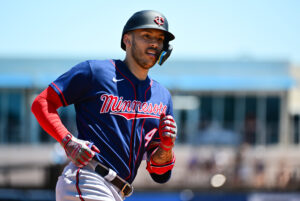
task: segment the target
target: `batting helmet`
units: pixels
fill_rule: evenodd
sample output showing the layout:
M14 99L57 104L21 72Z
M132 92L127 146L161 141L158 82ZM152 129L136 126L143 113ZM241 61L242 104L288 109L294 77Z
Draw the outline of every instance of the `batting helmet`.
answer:
M168 57L171 54L172 48L171 44L170 46L168 42L176 38L175 37L168 29L168 22L164 15L159 12L152 10L144 10L135 13L131 16L125 25L123 29L121 41L121 47L124 51L125 49L125 45L123 41L123 37L127 32L132 31L138 29L156 29L164 31L165 35L164 47L158 62L161 65Z

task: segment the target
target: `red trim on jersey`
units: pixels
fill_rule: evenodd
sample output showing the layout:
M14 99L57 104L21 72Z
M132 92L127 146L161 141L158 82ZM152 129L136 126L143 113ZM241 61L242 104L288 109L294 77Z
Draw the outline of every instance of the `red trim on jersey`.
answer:
M79 197L81 201L85 201L84 200L82 196L82 194L79 187L79 175L80 169L79 167L76 173L76 187Z
M58 86L53 82L52 83L54 87L55 85L55 87L59 92L61 94L63 101L63 103L66 107L68 105L66 100L62 92Z
M131 158L132 154L132 141L134 130L133 131L134 123L135 120L133 119L132 127L131 131L132 129L131 133L130 142L130 151L129 160L128 164L130 172L128 176L127 176L125 180L128 180L131 176L132 173L131 168L131 162L132 156Z
M59 96L52 87L48 86L50 87L47 88L41 93L36 97L32 104L31 109L37 120L43 129L54 138L59 142L61 142L64 137L68 134L70 133L63 124L57 112L58 108L63 106L61 100Z
M132 147L132 139L134 131L133 130L135 120L133 119L131 131L130 142L130 149L129 160L128 165L130 172L129 176L124 179L127 180L130 178L130 177L132 173L131 170L131 163ZM131 81L131 80L126 77L118 68L113 60L110 60L111 62L119 73L127 80L129 81L133 88L135 96L135 101L136 99L136 90L134 85Z
M137 155L136 154L135 167L136 165L139 154L142 142L143 132L143 127L146 120L145 118L144 120L141 127L140 143Z
M145 103L147 100L147 95L146 95L148 91L151 87L153 83L153 80L151 78L150 86L146 89L145 94ZM150 147L151 147L151 146L150 145Z
M115 115L121 116L127 119L128 120L139 119L143 118L144 119L149 118L160 119L160 116L145 114L134 113L122 112L110 112L110 114Z
M143 129L144 124L146 120L145 118L144 120L141 127L141 128L140 143L137 155L136 154L135 167L136 165L139 154L142 143ZM147 101L147 97L146 95L149 89L151 88L153 82L151 79L150 85L145 91L145 102ZM146 115L149 116L155 116L153 115Z
M147 100L146 95L148 91L151 87L153 83L153 82L152 78L149 86L145 91L145 103Z

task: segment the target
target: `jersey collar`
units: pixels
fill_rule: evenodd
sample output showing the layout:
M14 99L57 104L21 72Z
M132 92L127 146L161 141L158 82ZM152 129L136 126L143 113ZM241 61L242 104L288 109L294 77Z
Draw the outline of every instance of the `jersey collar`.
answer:
M132 73L124 62L120 60L113 60L113 61L115 64L116 68L118 68L121 72L123 74L131 81L136 85L138 85L149 86L149 85L151 81L151 80L148 75L147 78L144 80L140 80Z

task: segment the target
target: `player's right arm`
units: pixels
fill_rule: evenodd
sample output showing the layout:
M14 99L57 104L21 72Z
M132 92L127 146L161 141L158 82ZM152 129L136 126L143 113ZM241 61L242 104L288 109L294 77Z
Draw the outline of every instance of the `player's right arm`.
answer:
M50 86L37 96L33 102L31 109L37 120L43 129L61 144L65 150L67 155L74 164L79 167L82 167L88 164L88 163L94 156L96 151L98 153L100 152L94 144L90 149L89 146L89 142L78 139L71 134L63 124L56 110L63 105L58 94Z
M167 115L166 117L165 113L161 114L159 126L158 130L160 138L160 142L153 142L149 145L153 147L148 157L147 164L147 169L151 176L156 182L160 183L164 183L168 181L171 175L171 172L174 166L175 162L175 156L173 150L174 145L177 133L177 127L176 123L174 119L171 115Z

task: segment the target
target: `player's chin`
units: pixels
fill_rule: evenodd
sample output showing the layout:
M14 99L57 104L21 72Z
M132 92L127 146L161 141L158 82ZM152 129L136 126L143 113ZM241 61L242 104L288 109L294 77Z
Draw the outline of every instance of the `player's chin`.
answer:
M155 65L156 61L157 63L158 57L155 55L149 54L147 55L148 59L147 58L148 62L147 62L149 67L153 67L151 66Z
M149 69L155 65L156 61L148 61L150 62L146 62L148 63L144 65L144 67Z

